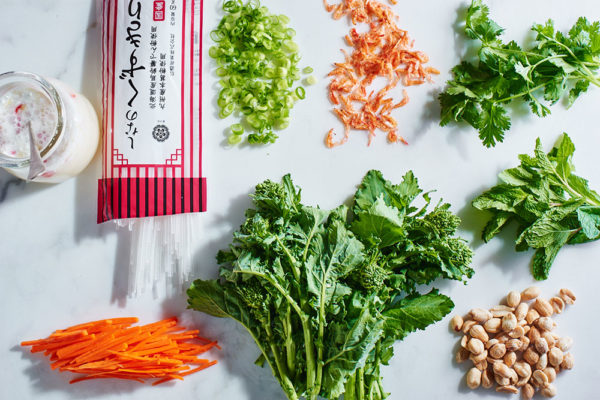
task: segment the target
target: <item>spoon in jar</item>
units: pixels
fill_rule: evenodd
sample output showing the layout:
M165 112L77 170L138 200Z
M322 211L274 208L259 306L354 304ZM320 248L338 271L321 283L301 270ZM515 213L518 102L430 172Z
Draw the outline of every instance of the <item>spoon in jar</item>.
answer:
M29 120L28 126L30 146L30 150L29 171L27 179L30 181L33 180L41 174L46 170L40 153L35 143L35 140L31 123Z

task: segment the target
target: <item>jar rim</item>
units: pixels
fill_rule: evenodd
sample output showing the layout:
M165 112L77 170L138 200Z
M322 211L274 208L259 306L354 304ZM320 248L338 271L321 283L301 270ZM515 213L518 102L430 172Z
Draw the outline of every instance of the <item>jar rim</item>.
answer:
M40 151L40 155L43 159L50 155L57 146L63 136L65 117L65 109L63 101L55 87L43 77L34 73L18 71L11 71L0 74L0 88L11 83L15 83L24 82L34 84L36 88L40 89L48 97L56 111L57 121L54 133L52 137L45 147ZM0 153L0 166L10 168L20 168L28 166L30 162L30 157L21 158L19 157L11 157Z

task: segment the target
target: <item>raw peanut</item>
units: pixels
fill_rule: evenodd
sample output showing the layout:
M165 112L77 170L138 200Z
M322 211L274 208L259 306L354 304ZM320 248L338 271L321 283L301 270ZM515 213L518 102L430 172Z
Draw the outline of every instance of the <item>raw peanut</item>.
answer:
M553 367L557 367L560 366L563 361L564 357L563 353L560 349L555 347L550 350L548 354L548 361Z
M494 338L496 339L501 343L505 343L509 340L511 339L508 335L507 333L503 332L499 334Z
M526 289L521 293L521 301L528 301L533 299L539 296L541 292L541 290L537 287L530 287Z
M494 310L490 312L492 312L492 316L495 318L502 318L507 315L511 313L512 313L512 311L502 310Z
M511 352L506 353L503 359L505 364L509 367L511 367L512 368L515 362L517 357L515 352L511 351Z
M490 356L496 359L498 359L503 358L506 353L506 349L505 345L501 343L496 343L489 351Z
M515 385L516 387L520 388L527 384L528 383L530 378L528 377L524 378L520 378Z
M488 365L493 366L494 363L498 362L502 362L502 360L496 359L488 355L487 359L486 360L488 364Z
M537 311L538 311L539 315L543 317L548 317L552 315L554 311L552 307L548 301L542 298L538 297L533 304L533 308Z
M531 342L534 343L535 343L535 341L541 337L541 335L539 331L536 327L531 327L529 333L528 331L528 336Z
M483 371L487 370L488 366L488 364L486 360L482 360L473 364L475 365L473 366L481 371Z
M523 337L519 339L522 341L522 345L519 351L526 351L530 344L530 340L527 336L523 336Z
M539 387L544 387L549 383L548 378L541 370L535 370L532 375L532 380L534 384Z
M497 375L501 376L501 377L510 379L512 375L511 371L514 372L506 365L502 363L494 363L493 366L493 372Z
M554 385L550 384L545 387L541 389L540 393L543 397L550 398L556 396L557 392L556 388Z
M513 367L515 371L519 376L524 378L528 378L531 376L532 372L531 366L527 363L522 361L519 361L515 363L514 367Z
M531 384L527 384L525 385L524 385L521 391L522 397L523 399L528 400L532 399L535 394L535 391L532 385Z
M470 336L472 336L472 337L480 340L484 343L488 341L489 337L482 325L474 325L469 331Z
M558 340L558 344L557 345L560 349L561 351L565 352L569 350L572 346L573 342L573 339L569 337L563 337Z
M522 303L518 305L515 311L515 317L516 315L518 321L520 321L524 319L527 314L528 310L529 312L529 307L527 303Z
M563 299L557 296L555 296L549 300L549 302L553 308L554 312L557 314L559 314L563 312L565 307L565 303Z
M506 386L510 384L510 380L509 378L505 378L495 373L494 378L496 382L499 386Z
M575 303L576 298L572 291L568 289L564 288L559 291L559 295L566 304L571 305Z
M505 332L509 332L516 328L517 324L517 320L515 315L511 312L503 317L502 320L502 330Z
M549 317L540 317L536 322L536 326L540 329L544 330L545 331L550 331L554 329L555 325L554 321Z
M469 357L470 360L475 364L476 364L486 359L488 355L488 351L486 350L485 349L482 353L478 354L471 354Z
M524 327L523 325L524 333L526 336L529 332L531 328L529 325L524 325ZM526 321L525 322L526 324Z
M496 390L497 392L506 393L518 394L519 392L519 391L515 386L511 385L507 386L500 386L496 388Z
M492 318L492 314L487 310L479 308L475 308L470 311L470 313L471 317L477 322L482 324L486 322L490 319Z
M509 379L510 380L510 384L514 385L518 382L519 378L518 374L511 368L510 371L511 375Z
M571 353L568 353L564 354L562 363L560 365L561 368L564 369L571 370L573 367L574 363L574 359L572 354Z
M535 366L536 369L540 370L544 370L548 365L548 357L547 353L540 355L539 359Z
M540 316L540 314L534 309L529 309L527 313L525 318L528 324L533 324Z
M510 339L510 340L506 342L506 347L507 351L512 352L517 351L521 348L522 344L522 342L518 339Z
M466 376L466 380L467 386L471 389L475 389L479 387L481 383L481 378L482 374L481 371L475 368L471 368L468 372Z
M515 291L512 291L508 293L506 300L506 302L508 306L513 308L518 306L521 301L521 294Z
M551 367L548 367L543 370L544 373L548 378L549 383L553 383L556 378L556 371L555 369Z
M462 337L461 342L461 347L468 349L468 343L469 337L465 335L465 336Z
M484 346L482 341L478 339L473 338L468 341L468 347L467 347L470 352L476 355L481 354L484 350Z
M464 322L462 317L458 315L456 315L451 319L450 324L450 325L453 331L458 332L460 332L462 328Z
M490 310L493 314L494 311L503 311L512 312L514 311L514 307L512 307L505 305L497 305L490 308Z
M540 337L533 342L536 349L540 354L544 354L548 352L549 348L547 341L544 338Z
M545 339L547 342L550 349L554 347L555 346L557 341L551 333L546 331L542 333L541 337Z
M485 343L485 348L489 350L491 348L500 342L498 340L494 338L495 339L490 339L489 341Z
M482 373L482 374L481 386L487 389L493 387L494 383L493 377L491 372L489 369L485 369Z
M499 318L491 318L483 325L484 329L489 333L496 333L500 332L502 323L502 320Z
M522 326L518 326L510 332L509 333L508 335L512 338L518 339L524 336L525 332L524 328Z
M534 365L538 362L539 358L539 356L537 352L531 347L529 347L525 352L523 355L523 359L528 363L533 366Z
M468 320L464 322L462 327L462 331L464 334L468 334L469 330L470 332L471 327L475 326L477 323L476 321L472 320Z
M457 363L461 363L469 359L470 353L467 349L461 347L457 352L456 355L455 359Z

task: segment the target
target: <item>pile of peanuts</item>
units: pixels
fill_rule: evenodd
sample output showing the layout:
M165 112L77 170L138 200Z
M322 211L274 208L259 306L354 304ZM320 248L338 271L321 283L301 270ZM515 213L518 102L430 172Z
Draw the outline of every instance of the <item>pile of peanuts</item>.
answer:
M550 316L562 313L567 304L572 306L576 298L570 289L561 289L558 296L552 297L549 301L540 297L540 288L530 287L520 293L512 291L506 296L506 304L494 306L489 310L473 308L465 319L457 315L452 318L451 327L454 331L464 333L456 359L459 364L470 359L475 366L467 372L466 379L467 386L473 390L479 387L492 388L497 384L496 391L505 393L518 394L520 389L523 399L531 399L538 390L543 397L554 397L557 392L553 383L559 371L573 368L573 356L568 351L574 341L568 337L560 337L552 332L556 324Z

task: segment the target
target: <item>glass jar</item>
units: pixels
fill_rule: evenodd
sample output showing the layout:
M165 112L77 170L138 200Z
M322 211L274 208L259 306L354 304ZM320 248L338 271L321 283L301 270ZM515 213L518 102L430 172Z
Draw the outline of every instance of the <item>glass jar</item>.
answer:
M61 182L78 174L89 164L96 152L99 142L99 128L98 117L90 102L83 96L64 83L54 79L45 78L32 73L20 72L9 72L0 75L0 166L21 179L27 179L30 162L30 129L44 166L44 171L34 178L34 182L56 183Z

